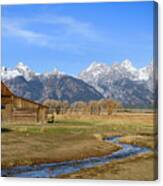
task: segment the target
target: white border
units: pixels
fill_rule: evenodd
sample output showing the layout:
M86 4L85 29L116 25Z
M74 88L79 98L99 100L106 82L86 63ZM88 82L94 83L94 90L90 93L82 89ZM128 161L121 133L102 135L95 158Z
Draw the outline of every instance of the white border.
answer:
M163 110L162 106L163 100L162 102L163 87L160 82L163 82L163 64L162 66L163 61L162 52L163 48L162 45L163 41L163 37L161 37L161 33L163 33L163 24L161 24L161 20L163 20L163 1L161 0L156 0L159 4L159 57L159 106L159 156L159 180L153 182L139 181L117 181L105 180L107 181L99 180L71 180L51 179L34 179L30 178L26 179L22 178L0 178L0 185L3 186L3 185L8 186L12 185L13 186L26 186L30 184L30 186L32 186L36 184L39 184L39 186L47 185L49 186L53 185L54 186L54 184L58 186L65 186L69 185L74 186L88 186L86 185L93 186L104 186L108 185L127 186L142 185L146 186L153 185L163 185L163 162L161 157L163 157L163 148L161 148L163 140L163 135L161 134L163 130L163 114L160 112ZM41 3L53 3L74 2L113 2L117 0L1 0L0 4L16 4L14 3L21 4L32 3L32 4L36 3L40 4ZM118 0L119 2L124 0ZM133 0L128 0L131 1Z

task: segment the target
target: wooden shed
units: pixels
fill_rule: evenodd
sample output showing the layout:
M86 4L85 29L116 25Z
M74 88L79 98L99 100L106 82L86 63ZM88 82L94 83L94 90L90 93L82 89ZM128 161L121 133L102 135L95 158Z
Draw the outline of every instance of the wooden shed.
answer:
M45 123L47 119L47 117L48 107L30 100L17 96L11 92L9 88L2 82L1 83L1 118L2 122L11 122L30 123L34 123L38 122L41 123Z

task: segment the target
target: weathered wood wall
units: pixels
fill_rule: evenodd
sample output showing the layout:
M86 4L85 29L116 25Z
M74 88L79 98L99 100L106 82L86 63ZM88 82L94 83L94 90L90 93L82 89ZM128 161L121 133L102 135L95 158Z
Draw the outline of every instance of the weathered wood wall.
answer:
M48 107L45 106L37 103L30 100L26 99L16 96L6 87L4 83L1 83L1 116L2 122L14 122L19 123L17 122L24 123L30 123L34 122L45 123L47 118Z

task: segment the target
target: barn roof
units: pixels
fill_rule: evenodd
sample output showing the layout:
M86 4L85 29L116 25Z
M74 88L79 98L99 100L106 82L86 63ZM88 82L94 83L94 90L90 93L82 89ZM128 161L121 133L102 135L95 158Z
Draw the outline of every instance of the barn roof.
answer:
M13 95L13 94L7 86L1 81L1 95L4 97L8 97Z
M13 97L19 98L23 100L27 101L31 103L36 104L42 107L49 108L49 107L39 103L33 101L26 98L25 98L18 96L11 92L9 88L1 81L1 96L4 97L15 96Z

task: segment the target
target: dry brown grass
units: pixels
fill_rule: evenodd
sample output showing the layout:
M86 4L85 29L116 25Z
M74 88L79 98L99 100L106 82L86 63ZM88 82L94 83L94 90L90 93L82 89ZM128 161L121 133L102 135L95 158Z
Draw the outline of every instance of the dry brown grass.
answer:
M55 119L60 120L64 119L71 120L71 119L79 121L80 120L89 120L102 121L115 122L131 122L143 123L145 122L149 124L153 124L153 121L155 117L155 114L151 113L115 113L111 115L90 115L74 114L66 115L68 114L63 115L59 115L55 117L57 118Z
M14 126L16 127L11 127L11 131L9 132L2 133L2 167L8 167L18 165L33 164L37 163L52 162L59 162L69 160L78 159L82 159L87 157L96 156L100 156L111 153L119 149L120 147L114 144L109 144L101 140L97 140L97 138L93 136L90 132L86 132L86 129L67 128L51 126L42 126L44 127L36 126L30 127L24 126L26 127Z
M144 146L148 147L152 149L156 149L157 144L157 140L155 136L151 135L153 136L148 136L134 135L136 136L132 135L134 136L127 135L129 136L125 136L120 139L120 142L125 143L132 144L140 146Z
M5 128L7 132L2 132L2 167L8 167L16 165L32 164L44 162L56 162L77 159L81 159L92 156L100 156L111 153L120 148L117 145L105 142L102 139L107 136L117 136L121 135L124 137L120 140L124 142L131 143L154 148L154 136L157 135L155 128L154 118L153 114L136 114L132 113L128 114L123 114L114 114L110 116L105 116L61 115L57 116L56 123L43 125L37 124L19 125L21 124L3 124L3 128ZM146 159L142 159L137 160L135 164L134 161L124 163L122 167L115 166L123 172L123 168L125 169L127 174L127 167L133 166L132 171L137 170L136 163L141 166L144 171L143 166L145 166L151 170L151 166L152 158ZM107 176L107 171L105 168L106 174L101 174L95 169L94 175L87 175L91 178L103 178L122 179L122 173L116 176L111 174L112 177ZM124 175L124 179L130 178ZM149 176L152 180L151 172ZM114 170L114 167L109 170ZM80 178L80 173L78 175ZM132 173L130 177L132 177Z
M80 179L100 179L119 180L144 180L148 181L157 179L157 169L156 158L153 153L149 153L147 154L141 154L133 157L125 158L127 159L113 161L104 165L98 166L97 166L93 168L84 169L78 172L70 174L58 176L61 178Z

